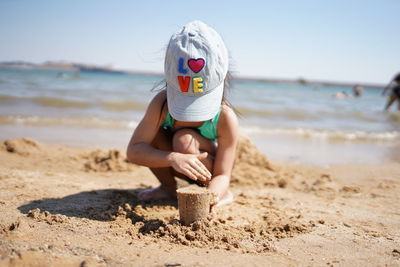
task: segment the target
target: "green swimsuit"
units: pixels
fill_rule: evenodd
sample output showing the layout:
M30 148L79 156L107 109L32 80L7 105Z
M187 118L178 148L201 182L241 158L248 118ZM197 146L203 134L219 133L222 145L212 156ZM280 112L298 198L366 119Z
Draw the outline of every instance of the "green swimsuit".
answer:
M217 127L220 114L221 110L221 107L218 112L214 118L204 122L201 126L197 128L202 136L208 139L214 140L214 141L218 139L217 132ZM170 114L168 110L165 121L161 124L163 128L172 128L174 124L174 120Z

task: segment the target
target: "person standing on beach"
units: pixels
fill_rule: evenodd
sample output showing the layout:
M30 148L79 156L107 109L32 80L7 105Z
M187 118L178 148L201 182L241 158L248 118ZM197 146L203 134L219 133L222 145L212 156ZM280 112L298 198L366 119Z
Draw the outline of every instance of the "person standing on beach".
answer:
M388 101L385 107L385 111L389 110L390 106L397 100L398 104L398 110L400 110L400 73L398 73L384 89L382 93L383 96L390 87L391 89L391 93L389 96Z
M176 198L177 183L174 177L186 179L190 182L205 186L214 194L215 200L212 205L216 207L233 201L233 194L228 190L235 156L238 136L238 119L230 104L225 100L229 62L227 49L221 37L216 31L200 21L194 21L185 25L183 29L172 35L167 48L164 65L166 88L157 94L151 101L142 120L134 131L127 149L127 157L130 162L149 167L160 183L158 187L141 191L138 196L140 200L145 200L169 198Z

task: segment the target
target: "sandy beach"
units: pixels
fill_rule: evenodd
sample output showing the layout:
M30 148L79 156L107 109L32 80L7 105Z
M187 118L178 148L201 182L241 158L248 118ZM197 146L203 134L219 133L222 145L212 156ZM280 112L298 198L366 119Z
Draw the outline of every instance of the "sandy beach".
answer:
M263 266L267 265L282 266L346 266L351 265L400 266L400 164L394 163L377 165L347 164L333 165L328 168L268 161L247 138L241 138L231 184L235 199L234 203L223 207L203 221L187 226L180 225L177 203L172 201L141 202L135 197L141 189L156 186L157 181L147 168L125 162L125 152L114 149L80 148L41 143L26 138L1 141L0 149L0 266Z
M166 1L28 1L0 1L0 267L59 267L129 266L150 267L335 266L400 266L400 80L399 49L400 37L398 33L400 1L252 1L203 1L197 3ZM178 172L192 177L197 182L177 178L176 194L170 164ZM155 172L167 190L151 190L161 185L150 169L136 164L163 168ZM154 200L150 197L168 197L173 199ZM182 155L189 151L200 155Z

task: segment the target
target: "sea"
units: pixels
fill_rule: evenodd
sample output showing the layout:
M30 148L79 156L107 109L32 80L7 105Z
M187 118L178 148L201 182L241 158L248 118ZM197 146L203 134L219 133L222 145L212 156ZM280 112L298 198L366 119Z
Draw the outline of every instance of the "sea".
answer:
M377 164L400 162L400 112L395 104L390 111L382 111L388 98L381 96L382 88L364 88L363 93L360 97L352 97L352 86L326 86L303 83L286 83L234 79L227 98L238 111L241 133L248 135L264 154L273 161L303 163L321 166L352 163ZM163 77L156 75L93 72L71 72L47 70L0 69L0 140L23 137L27 137L43 142L68 145L125 149L133 131L143 116L149 102L161 86ZM349 96L338 100L333 96L339 92L346 92Z

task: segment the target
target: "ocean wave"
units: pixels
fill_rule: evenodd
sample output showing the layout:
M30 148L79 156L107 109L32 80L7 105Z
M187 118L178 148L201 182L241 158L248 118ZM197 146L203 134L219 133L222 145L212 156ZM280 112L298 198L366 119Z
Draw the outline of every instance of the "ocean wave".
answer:
M273 110L257 109L238 106L237 109L243 116L259 116L265 118L287 118L296 120L309 119L314 119L318 117L317 115L301 110L292 109L278 110Z
M23 97L7 95L0 95L0 102L7 102L14 101L29 102L37 104L42 106L49 107L53 107L64 108L73 107L82 108L89 107L93 105L92 103L83 101L71 100L63 98L51 97L39 96L27 97Z
M335 110L331 111L323 110L316 111L300 109L291 108L281 109L271 109L267 110L260 107L259 109L255 108L251 108L238 106L237 109L243 116L256 116L264 118L276 119L301 120L325 120L326 118L330 118L336 120L346 120L351 119L364 122L371 123L380 122L385 117L381 115L383 114L360 112L362 111L350 111ZM392 121L398 119L395 115L392 115L388 118Z
M92 117L49 117L33 116L11 115L7 116L3 115L0 115L0 125L15 125L38 126L74 126L94 128L102 128L125 129L132 129L136 127L138 123L137 121L119 120L102 118Z
M246 125L241 127L241 131L247 135L268 136L277 136L301 138L309 139L324 140L332 142L396 142L400 141L400 131L369 131L331 130L307 128L277 128ZM0 115L0 125L20 125L44 127L49 126L72 127L104 128L121 129L127 129L132 130L138 125L138 121L132 120L113 119L94 117L47 117L37 116L15 115Z
M237 110L245 117L252 117L256 119L269 119L282 120L290 122L295 121L301 121L310 122L321 121L326 122L327 120L331 123L339 123L351 120L357 123L396 123L400 122L400 115L395 113L382 114L378 112L369 112L338 110L320 110L316 111L304 109L292 108L272 108L266 109L265 106L256 106L250 107L243 105L236 105ZM106 95L102 98L92 98L79 96L75 99L68 95L68 91L63 93L69 97L61 96L17 96L5 94L0 94L0 105L5 104L10 104L17 107L23 106L24 103L33 104L45 108L57 108L61 112L65 109L86 110L95 108L99 108L109 112L122 112L137 111L144 112L148 104L147 99L140 99L139 97L125 98L121 97L116 100L107 99Z
M18 97L7 95L0 95L0 101L4 101L17 100L18 98Z
M86 108L92 106L92 104L87 102L70 100L58 98L48 97L34 97L30 98L26 98L24 99L29 100L32 102L48 107L67 108L71 107L76 108Z
M285 136L302 138L313 139L325 140L330 141L348 141L361 142L365 141L376 142L385 142L400 141L400 131L381 131L373 132L352 130L354 131L346 130L328 130L322 129L300 128L272 128L253 126L244 126L242 129L243 132L250 135L273 136Z
M68 108L79 108L102 107L110 111L132 111L145 110L147 104L142 102L134 101L130 100L112 101L92 101L92 102L80 100L74 100L63 98L39 96L29 97L22 97L6 95L0 95L0 103L3 102L17 101L28 102L36 104L45 107Z
M128 100L124 101L103 101L100 103L108 109L108 110L117 111L121 111L140 110L145 110L148 104L146 103Z
M390 113L388 117L388 120L394 122L400 122L400 113L396 112L397 113Z

